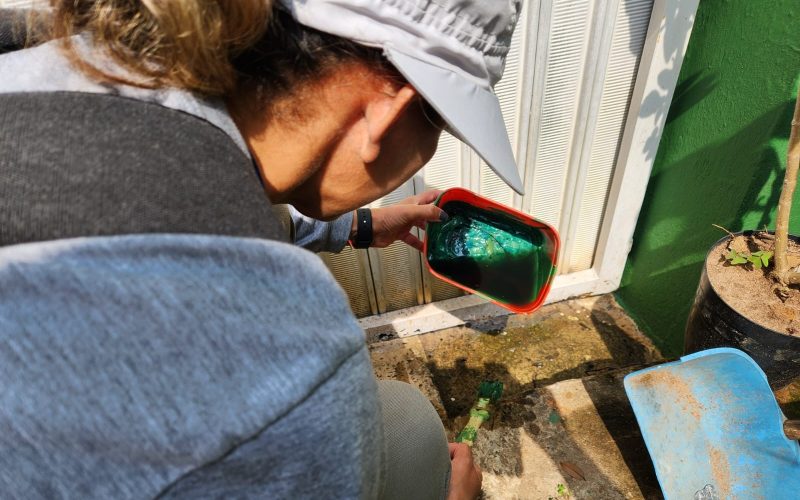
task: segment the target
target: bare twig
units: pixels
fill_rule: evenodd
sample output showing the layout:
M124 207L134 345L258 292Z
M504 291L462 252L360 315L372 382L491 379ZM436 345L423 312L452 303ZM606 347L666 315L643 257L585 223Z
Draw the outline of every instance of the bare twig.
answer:
M711 225L727 233L732 239L736 237L735 236L732 232L725 228L721 226L716 224L713 224Z
M796 100L789 140L786 169L778 207L775 236L775 264L773 275L781 284L800 284L800 273L790 272L787 259L788 247L788 227L793 195L795 190L800 162L800 90Z

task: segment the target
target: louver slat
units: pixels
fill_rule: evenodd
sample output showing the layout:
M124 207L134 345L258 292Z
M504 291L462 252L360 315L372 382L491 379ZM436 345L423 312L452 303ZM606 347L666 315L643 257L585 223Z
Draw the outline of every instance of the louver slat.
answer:
M562 0L553 2L550 20L546 59L546 71L540 111L533 119L539 119L538 136L531 138L533 153L526 168L533 168L533 185L528 196L529 204L526 211L547 222L556 225L559 231L564 231L559 225L562 215L565 186L576 124L577 108L587 49L588 37L591 25L591 9L589 0L576 1Z
M653 0L627 0L620 2L604 81L601 102L595 128L586 180L581 199L574 239L574 245L569 260L571 272L589 269L592 264L610 183L614 168L640 58L649 23Z
M358 252L364 252L347 247L338 254L323 252L319 254L325 263L349 297L350 306L356 316L361 317L370 315L378 312L375 299L371 276L366 265L360 262ZM364 255L361 259L366 260Z

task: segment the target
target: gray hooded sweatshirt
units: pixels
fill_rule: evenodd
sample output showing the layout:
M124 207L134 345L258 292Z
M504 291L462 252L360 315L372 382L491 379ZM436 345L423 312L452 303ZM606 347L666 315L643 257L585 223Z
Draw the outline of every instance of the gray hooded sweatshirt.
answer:
M51 45L0 55L0 431L0 495L4 498L370 498L378 496L384 467L381 410L363 334L348 307L346 296L316 255L285 242L253 166L218 103L201 101L175 91L142 93L130 89L82 87L81 76L69 71Z

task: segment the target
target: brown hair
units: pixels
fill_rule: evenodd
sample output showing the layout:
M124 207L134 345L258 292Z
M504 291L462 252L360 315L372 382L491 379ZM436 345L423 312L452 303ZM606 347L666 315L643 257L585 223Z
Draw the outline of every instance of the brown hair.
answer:
M297 23L289 12L277 6L272 13L269 27L262 38L232 61L239 78L238 88L255 99L255 104L259 107L258 111L263 112L286 96L302 93L306 88L313 88L314 84L323 80L335 68L351 63L360 63L376 74L401 83L406 81L384 56L381 49L362 45L348 39L320 31ZM298 119L302 110L294 109L291 113Z
M209 95L223 95L235 88L237 77L231 60L261 39L267 29L273 6L270 0L52 0L52 37L61 39L62 46L70 59L79 69L99 80L130 84L145 88L176 87ZM128 75L112 74L94 65L79 55L70 37L80 32L88 33L95 46L104 47L114 63L118 64Z
M332 68L351 62L359 62L382 75L401 81L405 81L379 50L301 25L275 0L50 0L53 8L49 24L51 31L46 38L57 38L72 63L89 76L100 80L148 88L175 87L208 95L230 97L234 92L252 97L259 112L266 112L283 97L298 93L324 78ZM100 47L125 73L113 73L103 69L84 56L70 37L85 32L95 47Z

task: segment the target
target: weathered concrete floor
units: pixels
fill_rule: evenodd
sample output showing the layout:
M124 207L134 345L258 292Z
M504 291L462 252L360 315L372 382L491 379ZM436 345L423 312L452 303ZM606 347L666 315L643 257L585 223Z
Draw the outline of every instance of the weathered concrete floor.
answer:
M532 315L512 315L423 335L372 343L370 348L377 377L405 381L420 387L438 410L451 439L463 426L481 380L498 379L504 383L505 391L493 419L480 431L474 450L484 473L484 497L490 499L539 499L560 498L582 499L661 498L654 472L622 385L622 377L630 371L660 361L660 354L609 296L568 301L544 307Z
M791 382L791 383L775 392L776 398L783 412L788 419L800 419L800 377Z

